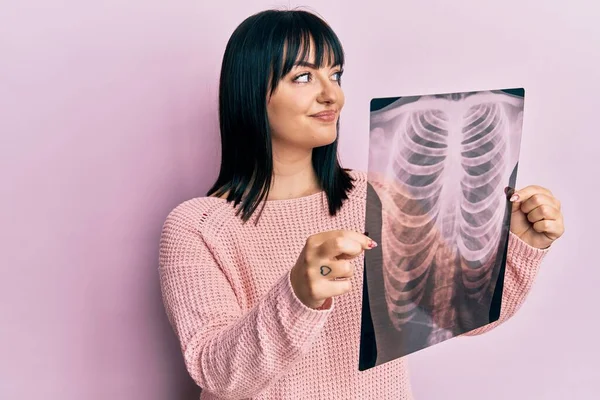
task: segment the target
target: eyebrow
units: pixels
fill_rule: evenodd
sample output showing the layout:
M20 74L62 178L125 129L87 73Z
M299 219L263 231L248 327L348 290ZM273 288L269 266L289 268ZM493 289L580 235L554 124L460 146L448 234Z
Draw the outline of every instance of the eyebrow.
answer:
M306 61L302 61L302 60L295 63L294 66L307 67L314 69L318 69L317 65L314 63L313 63Z
M294 66L304 67L308 67L314 69L318 69L318 66L314 63L313 63L306 61L302 61L302 60L295 63ZM339 66L339 64L336 64L331 66L331 68L333 68L337 66Z

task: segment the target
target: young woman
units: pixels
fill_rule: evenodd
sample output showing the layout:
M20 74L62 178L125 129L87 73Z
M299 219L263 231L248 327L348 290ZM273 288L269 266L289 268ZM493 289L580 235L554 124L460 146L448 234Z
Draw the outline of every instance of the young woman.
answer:
M412 399L405 359L398 359L362 372L358 371L363 256L377 244L364 234L367 181L365 173L342 169L337 159L338 120L345 101L340 82L345 57L337 36L323 20L306 11L267 11L249 17L234 31L225 50L220 80L219 112L222 147L221 173L206 197L187 200L171 211L164 224L160 245L160 274L165 310L180 342L188 372L202 390L201 399ZM564 233L559 201L546 189L532 185L514 193L501 320L469 333L478 334L493 328L513 315L526 296L541 261L552 242Z

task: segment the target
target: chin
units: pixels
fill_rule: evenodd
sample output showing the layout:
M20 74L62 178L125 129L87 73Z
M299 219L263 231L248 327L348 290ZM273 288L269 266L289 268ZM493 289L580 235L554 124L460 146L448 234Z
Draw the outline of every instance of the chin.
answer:
M336 140L337 135L337 131L335 128L329 132L316 132L313 136L314 140L313 141L312 147L320 147L328 145L332 143Z

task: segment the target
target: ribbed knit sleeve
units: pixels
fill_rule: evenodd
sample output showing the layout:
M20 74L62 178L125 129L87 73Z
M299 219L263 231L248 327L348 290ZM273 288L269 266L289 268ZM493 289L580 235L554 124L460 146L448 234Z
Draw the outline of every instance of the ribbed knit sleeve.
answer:
M320 332L334 307L333 302L326 310L314 310L307 307L295 296L291 285L289 271L282 275L254 307L244 312L236 297L236 292L222 267L218 265L196 223L196 215L203 211L184 203L171 212L164 223L160 241L159 272L163 300L167 315L180 344L188 372L201 388L221 398L238 399L255 396L266 389L289 369L309 348Z
M470 336L479 335L489 331L500 325L514 315L520 308L524 302L534 282L543 258L550 249L538 249L531 246L526 243L513 233L509 232L507 257L502 298L500 315L498 320L486 325L466 333L462 336Z

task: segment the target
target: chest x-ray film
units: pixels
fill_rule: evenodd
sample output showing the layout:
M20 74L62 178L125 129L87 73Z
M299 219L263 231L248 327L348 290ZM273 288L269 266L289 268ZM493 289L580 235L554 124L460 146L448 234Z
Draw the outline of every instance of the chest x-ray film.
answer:
M432 95L375 99L371 100L366 231L380 246L365 252L365 262L359 371L370 368L437 344L495 321L499 318L506 260L511 206L507 194L514 190L520 148L524 99L524 89L507 89Z

